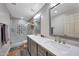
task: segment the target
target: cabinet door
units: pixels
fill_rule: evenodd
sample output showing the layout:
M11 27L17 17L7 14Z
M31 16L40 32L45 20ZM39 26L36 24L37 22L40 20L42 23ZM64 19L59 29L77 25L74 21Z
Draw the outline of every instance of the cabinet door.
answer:
M65 18L64 27L64 34L68 36L74 36L74 16L67 16L69 17Z
M64 21L64 35L69 35L69 17L67 16L65 16Z
M33 41L31 39L31 56L37 56L37 44Z
M79 22L76 22L75 25L75 37L79 38Z
M46 49L45 49L39 45L38 46L38 56L46 56L46 51L47 53Z
M75 33L78 34L79 34L79 22L75 23Z
M79 34L79 16L75 16L75 33L78 34Z
M27 50L29 55L31 55L31 46L30 43L31 45L31 40L28 36L27 39Z
M74 34L74 22L70 23L69 24L69 36L72 36L73 38Z
M65 23L64 29L64 33L65 35L69 35L69 23Z
M75 17L75 37L79 38L79 15L78 15L76 16Z
M29 37L27 37L27 48L29 51Z
M70 36L74 36L74 23L66 23L65 26L65 35Z

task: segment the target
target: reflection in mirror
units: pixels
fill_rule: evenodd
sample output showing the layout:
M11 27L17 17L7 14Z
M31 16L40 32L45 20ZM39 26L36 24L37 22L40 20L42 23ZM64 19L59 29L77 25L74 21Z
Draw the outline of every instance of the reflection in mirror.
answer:
M40 29L41 31L40 27L41 29L40 25L41 27L41 18L40 14L37 14L34 18L34 33L36 34L40 34Z
M49 35L55 35L66 36L79 38L79 3L63 3L61 4L62 3L59 4L52 8L51 7L49 11L50 15L50 32L51 34Z

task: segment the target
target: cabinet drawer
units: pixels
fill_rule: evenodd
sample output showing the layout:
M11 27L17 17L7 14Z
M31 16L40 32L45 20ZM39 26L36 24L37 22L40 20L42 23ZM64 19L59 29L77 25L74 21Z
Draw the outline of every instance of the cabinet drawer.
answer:
M37 44L33 41L31 39L31 56L37 56Z
M31 46L31 56L37 56L37 48L33 46Z

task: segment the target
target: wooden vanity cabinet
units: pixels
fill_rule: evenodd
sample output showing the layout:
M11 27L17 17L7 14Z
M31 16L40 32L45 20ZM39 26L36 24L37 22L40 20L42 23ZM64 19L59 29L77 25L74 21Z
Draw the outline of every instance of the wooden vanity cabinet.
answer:
M37 48L37 44L33 41L31 39L31 49L30 53L31 51L31 56L37 56L37 51L38 53Z
M27 48L30 55L31 56L37 56L37 44L32 40L31 40L28 36L27 41L28 48Z
M28 48L27 48L30 56L56 56L56 55L50 52L46 49L40 45L38 44L28 37L27 40L27 42Z
M39 45L38 46L38 56L46 56L46 51L47 53L46 49L45 49Z
M56 55L52 53L43 47L39 45L38 46L38 56L56 56Z
M30 56L31 56L31 40L28 36L27 38L27 49Z

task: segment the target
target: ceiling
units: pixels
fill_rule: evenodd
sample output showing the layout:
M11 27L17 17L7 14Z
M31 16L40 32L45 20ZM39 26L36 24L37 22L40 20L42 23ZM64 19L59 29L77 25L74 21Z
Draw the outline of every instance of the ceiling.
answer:
M51 10L52 17L54 17L61 14L67 14L65 15L72 14L79 12L79 3L63 3L61 4L60 4Z
M28 20L34 16L32 15L34 15L46 4L44 3L7 3L6 5L12 17L19 18L26 18L26 20Z

